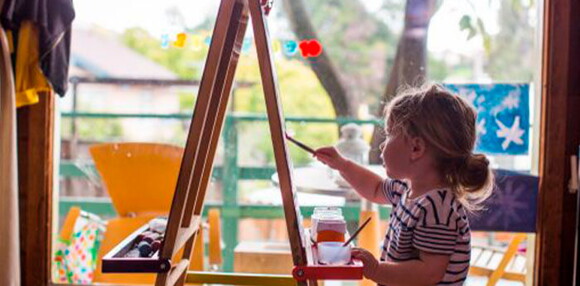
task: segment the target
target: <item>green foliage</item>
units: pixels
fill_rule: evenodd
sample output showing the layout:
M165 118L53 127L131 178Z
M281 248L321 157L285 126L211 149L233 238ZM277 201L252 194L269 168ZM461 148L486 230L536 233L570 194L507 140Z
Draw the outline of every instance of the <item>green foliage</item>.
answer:
M534 38L536 33L535 28L530 20L530 14L536 10L535 1L516 0L500 1L499 18L500 33L491 36L486 30L485 24L481 18L477 16L477 12L472 2L468 1L473 9L472 13L464 15L459 22L460 29L469 31L468 40L478 35L482 36L484 50L486 51L487 59L485 66L485 70L493 80L502 82L515 81L519 81L528 82L533 80L534 60L534 54L533 54L535 43Z
M193 109L196 98L196 94L192 92L179 91L178 93L179 101L179 108L180 112L189 113L191 113Z
M405 1L395 0L383 0L384 8L374 14L367 11L360 0L331 0L327 1L304 1L320 41L347 85L358 96L358 100L371 105L370 109L379 102L387 81L387 72L392 66L404 14ZM522 5L520 0L501 1L500 20L501 32L495 36L489 34L484 23L475 10L463 16L458 24L460 29L467 31L468 39L481 35L488 57L485 68L494 80L530 79L533 69L528 59L533 46L533 29L528 22L529 9L535 9L533 5ZM290 59L276 57L276 71L278 75L281 101L286 116L335 117L329 97L310 68L307 61L298 57ZM154 38L142 29L134 28L123 32L123 41L128 46L186 79L200 78L207 51L207 46L193 47L189 40L184 48L162 49L160 39ZM265 105L256 55L253 49L249 54L242 54L236 73L236 80L256 83L256 85L235 90L232 108L237 112L265 114ZM240 161L248 163L271 164L273 159L269 132L265 123L251 123L239 124L240 138ZM453 66L444 60L428 57L428 78L439 81L451 78L471 78L473 73L473 59L463 58ZM337 139L337 126L330 124L288 124L298 138L315 147L334 143ZM179 93L180 110L187 111L194 105L195 94ZM310 155L292 146L290 150L295 162L301 164L310 161ZM206 33L212 27L214 19L209 17L201 26L186 29L190 34Z
M345 84L359 101L377 105L384 91L387 80L387 73L390 68L387 62L392 60L395 55L398 37L392 29L382 20L383 14L373 14L367 11L361 0L304 1L316 32L319 39Z
M281 102L286 116L318 117L331 118L335 116L330 99L314 74L308 65L299 58L286 59L279 55L276 59L276 70L278 74ZM131 48L178 74L182 79L201 78L201 66L207 54L207 46L203 44L203 50L194 50L191 43L187 42L185 48L174 48L162 49L160 40L155 39L141 29L135 28L126 31L123 35L124 42ZM234 92L233 109L239 113L266 114L266 110L257 58L255 51L251 50L250 54L243 54L240 59L236 73L236 81L257 83L250 87L236 88ZM274 164L270 135L266 124L253 122L238 125L240 140L239 154L241 162L246 161L250 164ZM299 124L292 127L295 134L313 146L320 146L334 143L337 139L337 126L333 124L324 124L320 125L312 124ZM179 92L179 101L180 111L185 112L190 111L194 104L196 96L193 92ZM296 164L304 164L311 161L310 155L301 150L291 147L290 152ZM183 126L182 130L176 130L178 134L172 141L186 140L184 134L187 130L187 126ZM198 34L203 31L197 29L189 29L190 34ZM183 64L188 62L197 62L198 66Z
M83 119L83 118L76 119L77 133L79 137L85 140L96 141L107 141L116 140L122 137L123 133L123 129L120 122L114 119L94 118ZM62 137L72 137L72 118L63 118L61 122L61 131Z
M469 39L473 38L476 34L477 34L476 29L471 23L471 16L467 15L464 15L460 20L459 24L461 32L462 31L466 30L469 31L468 38Z
M469 15L463 15L459 22L459 26L461 31L467 30L469 32L467 38L468 40L474 37L479 34L482 38L485 51L489 54L491 50L491 36L487 32L484 25L483 21L480 17L476 16L473 17Z
M446 64L444 60L436 59L433 57L428 57L427 61L428 61L427 77L431 80L434 81L439 81L439 82L443 81L449 76L450 72L450 67Z
M535 12L536 7L531 3L526 4L519 0L513 0L511 1L502 1L499 13L499 24L501 29L499 33L493 36L491 49L488 62L485 67L486 70L494 80L506 82L508 81L529 82L533 81L533 76L536 64L534 60L538 54L534 52L539 48L535 38L537 28L530 19L530 15Z
M328 96L310 68L299 60L279 58L276 62L276 70L279 79L280 99L286 117L310 117L333 118L335 114ZM260 154L239 154L242 160L274 164L270 135L265 124L250 123L239 125L238 129L241 135L241 145L253 145L260 150ZM302 139L308 144L315 146L320 146L332 144L337 140L337 126L333 124L288 124L287 128L293 131L297 137ZM237 89L235 93L234 108L237 112L247 112L255 114L266 114L265 102L261 84L257 84L251 87ZM253 82L261 82L256 57L252 55L241 57L236 75L236 79ZM300 165L311 161L310 155L302 150L291 147L290 152L295 163Z

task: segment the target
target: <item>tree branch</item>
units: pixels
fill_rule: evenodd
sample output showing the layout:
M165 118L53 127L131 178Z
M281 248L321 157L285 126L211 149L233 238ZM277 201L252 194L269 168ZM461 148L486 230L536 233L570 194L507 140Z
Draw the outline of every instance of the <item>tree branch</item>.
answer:
M394 62L389 75L389 80L385 90L377 116L382 118L384 116L383 112L386 105L396 94L397 90L407 85L414 86L423 84L426 78L427 66L427 38L430 21L439 6L437 0L408 0L405 9L405 19L404 28L398 45ZM371 163L380 163L380 158L381 152L378 146L385 139L381 127L376 127L373 133L369 158Z
M325 51L326 46L318 57L309 59L310 64L312 69L324 88L328 92L337 117L357 117L356 100L348 91L333 63ZM287 15L294 33L299 39L318 39L317 35L314 29L309 16L305 8L303 0L282 0L284 8Z

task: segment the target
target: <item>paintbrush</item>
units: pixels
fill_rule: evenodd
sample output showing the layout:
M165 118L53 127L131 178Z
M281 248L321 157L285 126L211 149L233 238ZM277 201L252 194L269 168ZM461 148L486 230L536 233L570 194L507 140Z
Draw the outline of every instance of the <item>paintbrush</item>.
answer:
M285 133L285 137L292 142L297 145L297 146L310 153L313 155L315 154L315 150L301 142L297 140L292 137L287 133Z
M369 217L353 234L342 246L346 246L355 239L365 226L369 223L372 218L373 217Z

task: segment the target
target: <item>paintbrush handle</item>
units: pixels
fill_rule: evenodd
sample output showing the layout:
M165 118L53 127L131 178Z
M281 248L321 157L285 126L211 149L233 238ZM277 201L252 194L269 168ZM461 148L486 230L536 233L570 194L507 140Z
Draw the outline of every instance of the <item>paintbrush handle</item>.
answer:
M297 146L310 153L313 154L315 153L315 150L311 148L303 143L295 139L287 134L286 133L285 137L292 142L297 145Z
M366 220L353 234L343 245L344 246L346 246L355 239L358 235L366 226L370 221L373 218L371 217L370 217L366 219Z

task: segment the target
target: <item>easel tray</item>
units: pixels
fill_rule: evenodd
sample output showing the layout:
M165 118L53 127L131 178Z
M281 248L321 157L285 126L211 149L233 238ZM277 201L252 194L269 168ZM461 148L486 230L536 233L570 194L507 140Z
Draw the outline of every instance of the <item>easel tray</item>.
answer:
M159 257L160 248L149 252L150 254L144 257L130 257L129 252L136 249L137 244L141 241L143 236L149 232L151 232L150 226L154 219L133 232L104 256L102 260L102 269L103 273L161 273L168 272L171 267L171 261L168 259L163 259Z
M295 266L292 272L294 278L299 281L314 280L361 280L363 277L363 265L361 261L353 258L348 264L342 265L326 265L319 262L318 248L316 243L312 241L309 229L305 229L304 234L305 235L304 240L307 259L307 265L303 266Z

